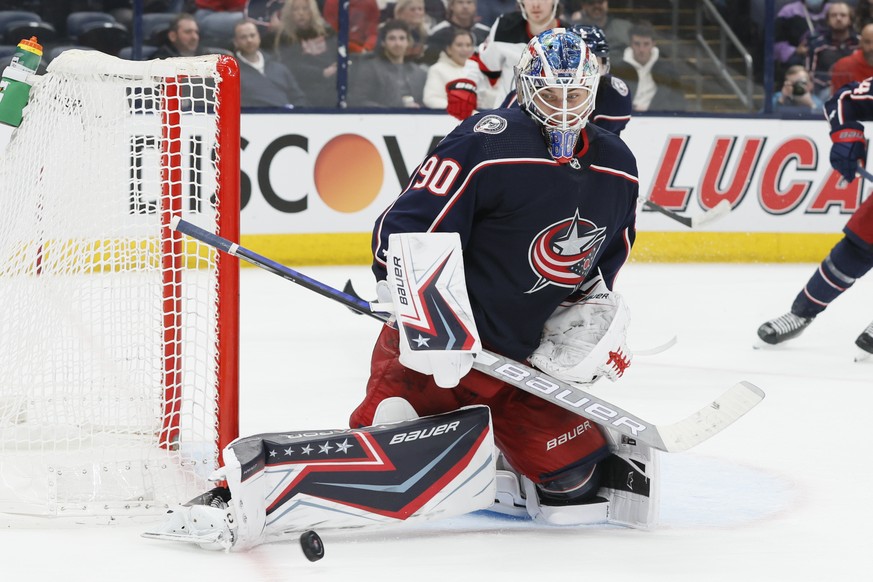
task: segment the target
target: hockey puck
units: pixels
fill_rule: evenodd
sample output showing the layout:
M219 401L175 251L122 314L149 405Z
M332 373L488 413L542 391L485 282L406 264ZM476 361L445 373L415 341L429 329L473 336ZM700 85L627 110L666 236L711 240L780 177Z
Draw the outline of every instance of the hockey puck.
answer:
M303 552L307 559L312 562L318 561L324 557L324 545L319 535L315 531L309 530L301 534L300 539L300 544Z

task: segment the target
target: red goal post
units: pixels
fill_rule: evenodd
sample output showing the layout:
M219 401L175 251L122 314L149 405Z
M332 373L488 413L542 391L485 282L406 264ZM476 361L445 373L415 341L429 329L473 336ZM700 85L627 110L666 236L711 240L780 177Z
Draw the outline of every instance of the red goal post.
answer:
M231 240L239 240L239 75L235 60L222 55L141 62L125 61L95 51L70 50L51 62L46 75L36 78L21 126L14 132L0 162L0 199L4 200L0 228L0 515L107 517L159 513L204 491L223 447L238 434L239 266L237 260L181 236L167 226L178 215Z

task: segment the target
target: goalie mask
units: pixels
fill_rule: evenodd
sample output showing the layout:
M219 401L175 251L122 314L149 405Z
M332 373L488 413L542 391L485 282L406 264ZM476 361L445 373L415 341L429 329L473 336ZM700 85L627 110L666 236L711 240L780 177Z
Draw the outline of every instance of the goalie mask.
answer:
M597 88L600 77L598 61L578 34L558 27L542 33L531 39L516 68L516 81L519 105L527 114L542 125L551 156L560 163L567 163L572 159L579 136L594 108Z

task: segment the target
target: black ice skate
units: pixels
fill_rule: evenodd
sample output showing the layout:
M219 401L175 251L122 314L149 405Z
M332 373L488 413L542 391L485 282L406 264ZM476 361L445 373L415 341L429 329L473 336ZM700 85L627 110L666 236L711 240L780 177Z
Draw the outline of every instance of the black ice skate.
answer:
M873 355L873 322L856 338L855 342L856 346L860 348L863 352L860 357L856 358L856 360L866 359L871 355ZM866 355L862 354L866 351Z
M798 336L814 319L798 316L790 312L772 320L766 322L760 326L757 332L760 339L766 343L774 345L778 344Z

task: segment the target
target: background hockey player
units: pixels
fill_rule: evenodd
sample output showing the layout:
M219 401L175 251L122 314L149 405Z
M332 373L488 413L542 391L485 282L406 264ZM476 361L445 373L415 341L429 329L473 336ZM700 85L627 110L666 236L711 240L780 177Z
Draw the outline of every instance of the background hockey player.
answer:
M525 47L533 37L551 28L566 26L556 16L558 4L557 0L518 0L520 11L501 15L493 25L486 41L480 45L465 67L464 76L448 83L446 87L448 101L447 112L458 119L463 120L471 116L477 107L477 89L487 83L496 89L493 103L489 106L497 108L514 88L514 68Z
M395 270L389 240L394 233L458 232L463 250L469 300L483 347L518 360L528 360L559 379L587 383L600 376L618 379L629 362L622 324L609 325L627 319L620 297L610 291L634 241L638 182L635 158L619 137L588 123L600 78L599 62L579 35L557 28L534 37L524 52L518 69L519 107L486 111L464 121L427 156L406 189L378 220L373 234L375 276L394 292ZM351 427L371 425L378 405L387 398L403 397L419 415L429 415L473 404L488 404L492 413L496 442L511 466L526 477L528 512L545 522L578 523L604 520L604 504L594 503L600 480L600 464L609 454L606 434L595 424L475 371L468 373L473 359L462 353L444 363L442 379L439 365L425 362L424 370L433 365L433 378L403 364L404 333L386 325L374 349L366 398L351 415ZM589 361L584 355L605 337L616 360ZM599 311L599 325L583 326L587 309Z
M790 312L761 325L757 332L760 339L769 344L777 344L798 336L831 303L873 267L873 196L869 196L859 207L843 229L845 236L834 246L793 302ZM830 163L848 183L854 180L859 167L866 165L867 153L864 128L860 121L873 119L873 77L860 82L846 84L825 103L825 111L831 127L832 148L830 154ZM855 343L866 354L873 354L873 322L857 338Z
M573 25L572 30L583 37L587 45L597 58L600 64L601 78L598 88L595 103L595 107L589 121L595 125L619 135L631 118L632 108L632 96L627 84L621 79L610 74L609 45L607 38L599 27L591 25ZM512 91L507 97L501 107L508 107L517 103L517 91Z

